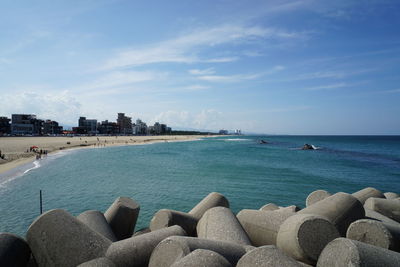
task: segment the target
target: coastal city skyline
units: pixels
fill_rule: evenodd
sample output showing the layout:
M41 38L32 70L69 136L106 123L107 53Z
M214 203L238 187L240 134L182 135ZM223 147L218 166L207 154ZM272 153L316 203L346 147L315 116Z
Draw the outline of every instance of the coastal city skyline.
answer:
M172 134L172 129L165 124L157 122L152 125L148 125L138 117L134 122L131 117L125 115L125 113L118 113L117 116L116 121L108 121L110 120L99 121L94 118L90 119L82 116L77 120L76 126L62 126L58 121L54 120L40 118L34 114L12 114L10 118L6 116L0 116L0 136L40 136L47 135L51 136L68 135L151 135Z
M273 134L356 135L395 135L400 133L400 86L400 20L398 13L400 3L394 0L366 1L345 0L331 1L303 0L243 1L132 1L122 0L52 1L44 0L36 2L3 1L1 5L3 11L0 17L0 99L0 117L12 114L35 114L39 117L57 121L62 125L72 126L80 116L104 121L114 117L118 110L130 111L125 116L133 117L137 114L150 125L161 121L174 129L181 128L205 130L240 129L247 132Z

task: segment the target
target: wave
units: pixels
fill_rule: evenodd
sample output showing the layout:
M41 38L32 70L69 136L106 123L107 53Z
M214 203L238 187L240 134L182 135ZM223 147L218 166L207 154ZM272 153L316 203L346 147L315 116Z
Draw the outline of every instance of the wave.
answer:
M226 141L250 141L251 139L240 138L237 138L233 139L223 139Z
M34 166L24 171L23 174L25 174L32 170L36 169L40 167L41 167L40 161L39 160L35 160L33 163Z

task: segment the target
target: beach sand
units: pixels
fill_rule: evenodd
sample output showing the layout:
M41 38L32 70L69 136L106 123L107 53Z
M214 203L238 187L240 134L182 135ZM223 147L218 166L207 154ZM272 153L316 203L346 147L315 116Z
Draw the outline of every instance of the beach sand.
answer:
M177 135L175 136L85 136L63 137L0 137L0 150L2 155L5 154L5 159L0 159L0 174L27 163L34 161L36 156L35 152L30 152L30 147L37 146L37 150L47 150L49 153L61 150L75 148L102 147L125 145L136 145L160 142L185 141L195 140L200 138L209 137L205 135Z

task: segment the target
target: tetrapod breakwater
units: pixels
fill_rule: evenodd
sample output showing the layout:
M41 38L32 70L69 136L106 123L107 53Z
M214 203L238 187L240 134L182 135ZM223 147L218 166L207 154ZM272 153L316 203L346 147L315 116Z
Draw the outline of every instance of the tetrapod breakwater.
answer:
M55 209L46 212L35 219L27 231L26 238L9 233L0 233L0 266L149 266L154 267L237 266L241 267L262 266L400 266L400 195L393 192L384 193L372 187L367 187L352 194L319 190L310 193L305 201L306 207L302 209L294 205L285 207L278 206L273 203L267 203L258 210L244 209L235 214L230 210L228 198L219 193L213 192L206 196L188 212L162 209L155 213L147 228L135 230L136 222L140 214L140 205L133 199L119 196L105 212L93 210L86 211L75 217L65 210Z

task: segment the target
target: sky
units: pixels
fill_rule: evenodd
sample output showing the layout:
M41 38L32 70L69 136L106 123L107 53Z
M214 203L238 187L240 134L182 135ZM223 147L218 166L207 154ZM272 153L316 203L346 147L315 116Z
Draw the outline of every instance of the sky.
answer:
M245 133L339 135L400 134L400 2L396 0L306 0L302 1L240 0L214 0L194 1L186 0L156 1L126 0L26 1L0 0L0 116L10 117L14 113L36 114L39 118L57 120L63 125L76 126L81 115L91 119L115 121L118 112L124 112L134 120L139 118L151 124L157 121L175 128L218 130L223 129L240 129Z

